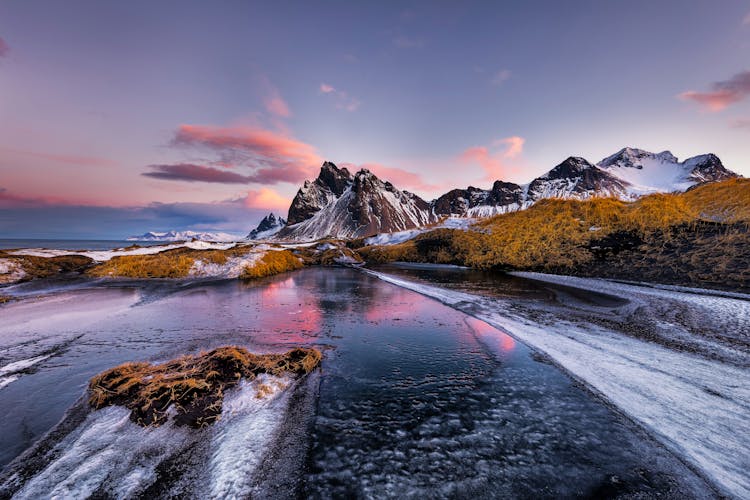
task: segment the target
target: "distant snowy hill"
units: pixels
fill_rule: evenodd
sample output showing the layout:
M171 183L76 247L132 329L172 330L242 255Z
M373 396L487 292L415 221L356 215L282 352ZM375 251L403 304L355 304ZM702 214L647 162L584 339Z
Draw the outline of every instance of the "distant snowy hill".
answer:
M256 228L251 231L247 237L247 238L252 240L269 238L277 234L287 223L285 219L278 217L273 213L269 213L269 215L263 218Z
M186 241L190 241L194 239L202 241L215 242L232 242L242 240L236 236L226 233L216 232L176 231L173 230L165 232L148 232L142 235L136 236L131 236L126 239L128 241L156 241L163 242Z

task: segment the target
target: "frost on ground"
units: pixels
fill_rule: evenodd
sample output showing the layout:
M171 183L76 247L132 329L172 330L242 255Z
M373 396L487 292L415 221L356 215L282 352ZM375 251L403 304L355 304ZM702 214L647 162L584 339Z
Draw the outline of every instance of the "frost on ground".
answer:
M252 382L243 381L226 396L222 417L215 425L198 430L167 424L157 427L142 427L132 422L127 409L115 406L89 413L81 424L60 440L46 457L53 457L29 478L17 470L0 483L0 496L13 493L13 498L84 498L92 496L123 498L154 496L156 492L201 498L245 496L251 488L255 473L270 443L283 423L291 388L290 378L262 375ZM180 474L159 477L166 471L178 470ZM162 489L165 482L169 485L167 493Z
M43 257L53 257L67 255L81 255L92 259L98 262L104 262L118 256L143 255L155 254L168 250L179 248L188 248L196 250L226 250L234 247L237 243L221 243L201 241L193 241L183 243L143 247L125 248L121 249L92 251L84 250L79 251L37 248L23 249L8 253L14 255L23 255Z
M380 279L436 299L450 306L479 318L504 331L544 354L641 425L665 446L704 474L725 494L739 498L750 498L750 371L750 357L747 350L738 347L733 354L733 363L719 361L710 355L712 346L718 354L726 354L727 345L709 337L699 339L702 349L698 352L680 351L609 328L604 323L584 320L568 307L542 309L506 299L476 295L432 286L373 272ZM727 325L745 326L750 317L750 302L733 299L630 286L587 279L559 278L569 285L602 291L640 302L659 303L668 297L672 305L681 304L684 312L696 306L713 310L713 314L703 319L706 323L718 317ZM662 337L668 337L673 330L679 339L684 337L684 329L675 318L662 321ZM660 310L656 307L649 312L655 313Z
M224 278L228 279L233 278L238 278L242 273L246 267L252 267L266 253L261 251L251 251L242 256L230 257L222 264L216 263L198 258L195 261L189 272L189 277L203 277Z
M26 274L21 265L17 262L13 260L0 258L0 284L11 283L15 282L23 278Z

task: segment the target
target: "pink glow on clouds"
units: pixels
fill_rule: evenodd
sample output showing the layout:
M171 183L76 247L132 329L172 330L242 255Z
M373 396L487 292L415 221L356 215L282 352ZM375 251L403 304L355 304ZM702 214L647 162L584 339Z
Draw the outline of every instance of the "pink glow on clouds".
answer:
M744 71L733 76L727 80L713 83L711 87L711 91L706 92L692 91L692 90L684 92L677 96L681 99L696 102L710 112L717 112L725 109L732 104L739 102L743 100L750 95L750 71Z
M267 111L273 115L283 118L287 118L291 116L291 112L288 105L275 88L264 100L264 104Z
M2 37L0 37L0 58L5 56L9 53L10 49L9 45L8 45Z
M234 126L226 127L207 125L180 125L172 142L178 146L195 146L208 148L219 154L224 164L242 164L255 168L255 173L248 176L248 181L269 184L280 182L300 182L314 174L322 163L322 159L313 146L298 140L285 133L273 131L253 126Z
M291 199L285 197L272 189L263 187L258 190L254 190L248 191L243 204L248 208L280 210L286 212L291 202Z
M479 164L486 173L485 180L493 181L506 178L518 171L519 167L514 161L520 157L523 151L525 139L518 136L512 136L493 141L489 147L485 146L477 146L466 149L459 157L459 161L466 164L474 163Z
M356 171L363 168L371 171L382 180L389 181L399 189L433 191L441 188L442 186L431 184L423 180L422 176L418 174L396 167L391 167L376 163L366 163L358 165L347 163L340 164L351 171Z
M77 166L104 167L110 167L117 166L118 162L107 158L79 155L60 154L52 153L28 151L5 148L0 148L0 152L7 154L12 154L29 157L34 159L50 161L62 164Z
M326 83L321 83L319 89L322 94L332 96L334 104L337 109L345 110L351 112L355 111L360 107L361 103L359 100L351 96L346 92L338 89Z

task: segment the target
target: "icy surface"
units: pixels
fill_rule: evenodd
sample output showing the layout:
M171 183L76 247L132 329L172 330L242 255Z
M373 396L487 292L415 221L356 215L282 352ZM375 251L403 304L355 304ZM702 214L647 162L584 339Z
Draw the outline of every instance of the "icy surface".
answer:
M177 244L112 250L92 251L75 251L55 249L45 249L41 248L33 249L22 249L10 253L13 255L26 255L44 257L52 257L66 255L80 255L88 257L98 262L102 262L107 261L116 256L141 255L155 254L164 251L183 247L198 250L224 250L235 247L237 243L219 243L199 241L193 241Z
M178 460L181 454L202 439L206 439L209 456L205 471L193 471L193 484L180 486L192 491L194 495L215 498L236 498L247 494L251 489L254 473L284 416L290 382L289 378L264 375L252 382L243 382L227 394L220 420L213 426L199 430L176 426L171 422L159 427L141 427L129 420L129 410L121 407L110 407L91 412L81 425L58 443L55 450L60 454L24 485L13 498L84 498L96 494L121 498L142 495L159 477L158 466L166 460ZM258 384L264 384L270 391L261 397L256 389Z
M750 374L746 368L716 361L687 352L681 352L614 331L592 323L570 321L566 315L516 307L513 301L455 291L397 278L380 273L373 273L383 280L426 295L490 323L550 357L559 365L641 425L666 446L705 474L726 494L740 498L750 496L750 396ZM707 303L722 313L737 316L745 323L750 317L750 302L647 288L644 293L667 294L689 303ZM607 290L620 296L629 296L629 286L595 280L558 278L572 286Z

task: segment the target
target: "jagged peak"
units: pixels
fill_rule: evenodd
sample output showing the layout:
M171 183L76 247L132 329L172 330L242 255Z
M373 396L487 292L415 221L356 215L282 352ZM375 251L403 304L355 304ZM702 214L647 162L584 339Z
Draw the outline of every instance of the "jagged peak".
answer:
M625 147L614 154L607 157L600 161L597 166L601 167L618 166L640 168L640 159L649 158L659 160L664 163L679 163L678 158L672 154L669 150L665 150L658 153L654 153L643 149L630 147Z

